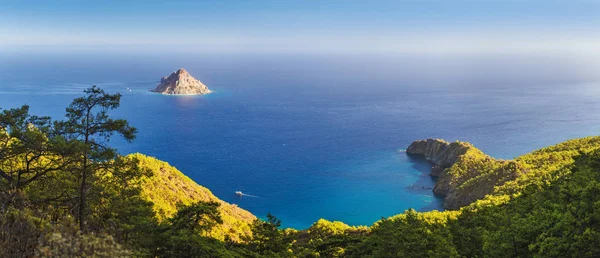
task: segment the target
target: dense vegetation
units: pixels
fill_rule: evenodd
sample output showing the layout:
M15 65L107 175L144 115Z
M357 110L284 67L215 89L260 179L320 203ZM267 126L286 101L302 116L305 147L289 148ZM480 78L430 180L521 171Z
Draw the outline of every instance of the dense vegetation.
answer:
M435 190L443 192L446 197L445 206L454 209L465 206L482 199L507 200L510 196L519 194L526 187L533 184L540 186L548 184L561 177L571 170L564 170L565 167L571 165L580 154L597 149L600 145L600 137L589 137L573 140L539 150L512 160L500 160L492 158L470 145L468 151L458 159L456 163L448 169L441 175Z
M250 225L257 218L249 212L240 208L235 205L224 202L212 194L209 189L201 186L167 163L141 154L132 154L125 157L128 159L137 161L139 166L144 169L152 173L142 179L141 186L141 195L143 199L151 202L157 218L160 221L173 216L181 205L188 205L199 201L219 203L218 212L219 210L223 222L216 225L209 231L209 236L222 241L226 238L239 243L240 237L251 235Z
M249 238L252 232L250 227L256 218L248 212L218 199L207 189L200 186L166 163L140 154L122 156L107 144L114 135L119 135L129 141L134 140L137 130L124 120L110 117L110 111L119 107L121 95L117 94L108 94L95 86L85 91L85 96L76 99L66 110L66 120L53 122L50 117L40 117L29 114L29 106L5 110L0 113L0 257L55 256L98 256L111 257L134 256L209 256L236 255L237 244L242 237Z
M112 257L437 257L600 257L600 137L577 139L539 150L510 161L493 159L474 148L463 155L446 173L443 183L452 188L450 195L465 202L460 210L423 212L408 210L401 214L380 220L371 226L352 227L340 222L319 220L306 230L280 229L281 221L269 213L266 220L258 220L249 212L220 200L167 163L139 154L122 156L107 144L113 135L119 135L128 140L134 140L137 130L124 120L111 118L109 111L119 107L120 95L107 93L94 86L67 108L64 122L31 115L27 106L1 111L0 116L0 257L79 257L83 256Z

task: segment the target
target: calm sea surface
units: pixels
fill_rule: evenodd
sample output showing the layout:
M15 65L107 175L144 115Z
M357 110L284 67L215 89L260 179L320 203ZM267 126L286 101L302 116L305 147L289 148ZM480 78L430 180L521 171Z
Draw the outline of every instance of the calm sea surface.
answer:
M427 176L429 166L421 161L408 158L403 151L413 140L435 137L471 142L491 155L501 158L512 158L541 147L571 138L598 134L600 130L600 86L590 64L572 58L530 57L440 57L422 56L232 55L187 55L85 54L2 54L0 61L0 107L6 109L29 103L34 114L63 118L66 106L86 88L95 84L111 92L122 92L122 107L113 114L127 119L140 130L137 140L130 145L116 139L113 143L123 153L141 152L168 162L227 202L236 203L260 217L270 212L281 219L285 227L306 228L320 218L342 221L352 225L369 225L381 218L400 213L406 209L429 210L440 209L440 201L431 194L433 180ZM207 96L163 96L147 92L161 79L182 66L216 92ZM257 197L236 197L234 191L242 191Z

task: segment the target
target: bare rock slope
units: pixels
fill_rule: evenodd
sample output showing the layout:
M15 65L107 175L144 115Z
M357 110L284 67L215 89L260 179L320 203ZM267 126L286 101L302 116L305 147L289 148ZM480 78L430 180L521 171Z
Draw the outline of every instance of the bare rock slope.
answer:
M160 84L153 90L150 91L163 94L176 95L197 95L208 94L212 92L208 87L198 80L189 74L185 69L181 68L167 77L162 78Z

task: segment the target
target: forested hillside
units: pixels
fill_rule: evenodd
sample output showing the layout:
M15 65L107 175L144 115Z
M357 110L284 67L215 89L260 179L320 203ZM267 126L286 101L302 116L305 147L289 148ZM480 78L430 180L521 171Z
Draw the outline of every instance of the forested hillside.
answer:
M225 240L226 237L234 241L239 242L241 236L251 235L250 224L257 218L249 212L238 207L236 205L227 203L214 196L209 189L199 185L181 172L167 163L138 153L129 155L126 157L138 161L141 168L149 170L151 174L142 180L141 189L141 194L142 198L152 203L158 219L162 221L173 216L178 211L178 205L190 205L198 201L219 203L219 210L223 223L215 226L210 232L210 236L220 240Z
M119 107L121 95L109 94L94 86L84 92L85 96L75 99L66 110L66 120L55 120L30 114L28 105L0 112L0 257L20 257L37 256L60 257L98 256L105 257L138 256L150 257L155 256L167 257L193 255L197 256L220 256L236 253L227 249L226 244L232 248L244 239L249 239L252 232L250 227L255 220L255 216L240 208L219 200L207 189L197 184L167 163L139 154L122 156L107 144L113 136L119 136L129 141L134 140L138 130L125 120L112 118L109 112Z
M2 110L0 114L0 257L425 257L600 257L600 136L573 140L539 150L509 161L493 159L467 143L455 144L468 148L458 153L440 176L440 182L450 187L446 196L461 201L455 210L423 212L412 210L379 221L370 226L351 227L341 222L319 220L306 230L282 229L280 220L268 213L264 222L243 209L219 200L207 189L201 186L167 163L141 154L122 156L108 144L111 137L122 137L132 142L139 131L125 120L113 118L110 113L120 105L120 94L109 94L94 86L67 108L64 121L30 115L28 106Z

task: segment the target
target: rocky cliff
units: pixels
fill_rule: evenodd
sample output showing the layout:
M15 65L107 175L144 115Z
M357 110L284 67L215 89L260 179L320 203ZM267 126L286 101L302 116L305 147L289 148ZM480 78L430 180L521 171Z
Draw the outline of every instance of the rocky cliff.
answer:
M465 142L458 142L449 143L440 139L427 139L413 142L407 149L407 154L412 155L422 155L432 163L432 176L439 176L433 191L436 195L445 197L443 206L447 209L458 209L484 197L494 191L494 187L503 185L506 182L514 179L525 170L524 166L515 161L509 161L499 160L492 158L470 144Z
M189 74L185 69L181 68L167 77L162 78L160 84L153 90L150 91L163 94L178 95L197 95L208 94L212 92L208 87L198 80Z
M453 165L459 157L467 152L467 151L474 146L464 142L457 142L449 143L441 139L429 139L425 140L419 140L414 142L406 149L406 153L416 155L422 155L436 166L443 168L447 168Z

